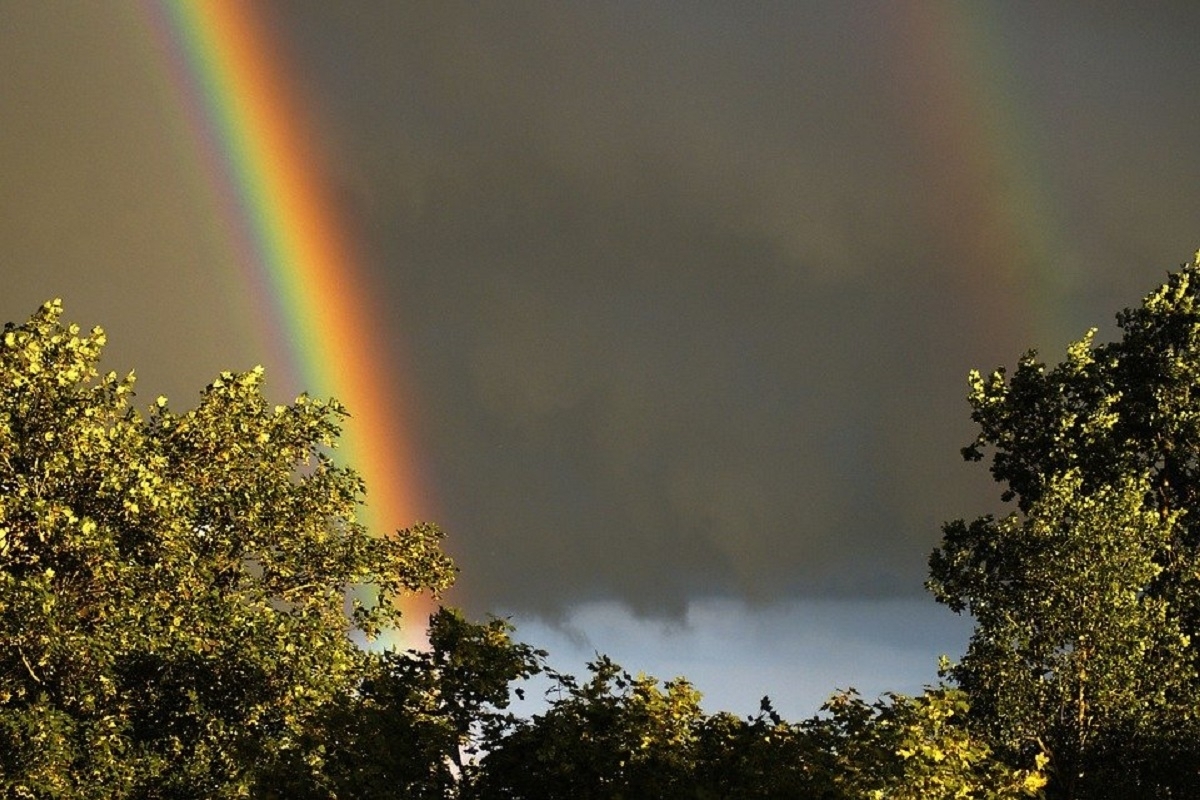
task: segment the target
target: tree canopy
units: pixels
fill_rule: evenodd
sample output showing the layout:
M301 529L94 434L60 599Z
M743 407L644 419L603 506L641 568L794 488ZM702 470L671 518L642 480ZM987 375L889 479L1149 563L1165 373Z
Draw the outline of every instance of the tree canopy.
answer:
M1010 758L1043 750L1051 756L1051 797L1200 797L1200 729L1196 712L1200 584L1200 255L1140 304L1118 315L1119 340L1097 345L1092 331L1068 348L1066 360L1051 368L1026 353L1010 378L1001 368L987 377L972 372L970 400L980 432L963 457L976 462L991 452L991 473L1005 488L1001 499L1017 503L1011 515L947 523L942 546L932 554L930 587L939 601L974 615L977 625L966 656L947 673L968 694L975 724Z
M394 599L399 593L446 588L453 575L435 527L420 525L392 536L372 537L355 518L363 489L359 476L328 458L344 411L335 403L300 397L294 404L271 406L261 394L262 371L223 374L205 389L195 409L176 414L162 397L144 411L133 408L133 377L97 373L104 334L61 324L62 305L48 302L24 325L7 325L0 340L0 788L11 797L234 797L260 793L284 774L293 785L327 785L323 736L332 712L353 697L370 659L347 635L351 628L369 636L400 622ZM347 589L366 586L375 598L346 609Z
M938 601L975 618L975 632L961 661L943 666L945 682L914 697L892 694L870 703L851 690L835 694L817 715L797 723L782 719L766 697L752 716L705 713L693 684L630 673L599 653L582 680L550 668L546 653L516 641L506 621L471 622L454 609L440 608L428 621L428 649L400 652L355 644L403 623L394 600L406 592L445 590L455 575L436 526L423 523L379 537L357 521L365 489L356 472L331 458L345 411L334 401L302 396L283 406L264 399L262 370L220 374L188 411L176 411L164 397L136 408L132 375L99 374L104 334L63 324L57 300L0 336L0 793L17 798L387 798L553 800L557 798L1020 798L1200 797L1200 338L1200 254L1139 305L1118 315L1118 338L1100 345L1090 331L1053 367L1027 352L1013 372L971 373L969 398L978 434L962 453L972 463L987 458L1009 513L948 522L931 560L928 587ZM550 681L543 706L525 718L510 710L521 681L539 674Z

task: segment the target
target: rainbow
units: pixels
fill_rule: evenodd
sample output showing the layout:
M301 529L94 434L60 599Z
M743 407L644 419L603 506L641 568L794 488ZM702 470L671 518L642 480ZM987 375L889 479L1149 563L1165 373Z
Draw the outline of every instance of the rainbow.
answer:
M416 467L409 404L393 390L396 354L384 351L367 321L383 318L373 306L361 256L321 178L322 153L285 66L255 5L237 0L148 0L143 6L188 116L191 131L219 198L227 230L249 286L277 339L284 339L283 354L299 381L313 395L337 397L350 411L342 442L347 461L360 471L370 491L363 521L375 532L409 524L418 518L424 494ZM410 624L387 643L408 647L422 645L430 598L414 596L401 603Z
M921 173L930 190L920 199L930 230L938 231L949 250L938 261L955 266L956 274L944 276L950 283L962 286L985 331L1010 331L1024 347L1035 341L1039 349L1055 351L1084 332L1073 328L1063 312L1071 282L1081 270L1079 248L1067 235L1049 166L1035 138L1036 110L1021 87L998 10L986 4L916 2L887 7L895 46L893 69L899 91L910 112L905 115ZM1022 307L1005 310L997 299L1006 285L1014 289ZM1012 330L1018 321L1025 321L1025 330Z

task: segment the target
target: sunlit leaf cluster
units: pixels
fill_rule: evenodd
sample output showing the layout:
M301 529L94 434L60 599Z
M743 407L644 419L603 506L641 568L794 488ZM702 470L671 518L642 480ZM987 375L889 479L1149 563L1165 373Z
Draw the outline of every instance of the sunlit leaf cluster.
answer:
M337 404L301 397L292 405L271 406L261 392L262 370L222 374L205 389L196 408L177 414L162 397L144 411L134 407L133 377L97 371L105 334L60 324L61 305L47 302L25 325L6 325L0 345L0 788L12 797L247 797L272 774L284 771L324 781L321 730L329 711L356 693L369 657L348 636L352 627L369 636L401 622L394 599L403 592L447 587L453 568L437 549L438 530L426 525L385 537L371 537L356 519L364 490L357 474L330 461L343 411ZM348 591L367 586L372 598L345 615Z

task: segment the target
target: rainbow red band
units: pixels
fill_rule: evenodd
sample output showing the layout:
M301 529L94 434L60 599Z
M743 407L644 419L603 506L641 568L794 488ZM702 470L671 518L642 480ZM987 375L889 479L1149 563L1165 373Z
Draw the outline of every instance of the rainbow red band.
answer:
M210 176L229 219L223 221L247 272L263 287L274 308L266 311L280 321L274 335L286 337L286 353L302 385L313 396L336 396L351 412L342 440L343 458L361 472L369 491L363 519L371 530L381 532L412 524L418 517L422 495L411 437L405 434L411 418L406 400L393 390L397 356L386 350L367 322L381 318L372 305L363 264L321 179L322 152L262 15L253 3L236 0L149 0L145 5L168 49L196 139L215 175ZM407 648L423 643L425 621L432 602L416 596L401 603L409 624L387 643Z

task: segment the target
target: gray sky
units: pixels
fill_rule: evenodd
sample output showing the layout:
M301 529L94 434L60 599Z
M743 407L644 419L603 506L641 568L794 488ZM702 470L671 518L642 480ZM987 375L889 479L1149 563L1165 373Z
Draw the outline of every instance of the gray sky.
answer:
M928 680L941 643L919 609L927 556L945 519L997 508L985 468L961 463L957 450L973 436L965 394L965 371L1012 362L1031 345L1057 360L1068 341L1137 300L1200 245L1200 14L1189 4L1056 3L439 3L280 3L266 7L276 47L315 121L333 190L368 266L363 279L386 314L371 326L409 366L381 365L398 391L414 400L429 506L463 572L454 603L515 614L519 625L564 624L581 652L608 640L596 614L647 630L693 631L689 646L652 635L623 660L661 662L659 649L716 653L767 620L805 642L811 666L756 633L736 642L770 670L866 662L849 632L843 647L803 630L893 629L911 616L910 648L928 647ZM184 406L218 370L265 363L280 392L296 391L267 323L278 316L247 288L205 176L206 165L141 5L0 3L0 315L19 321L47 297L63 295L72 318L109 329L111 366L139 369L144 397L166 392ZM734 621L722 646L710 634L719 615ZM912 688L912 670L898 667L898 688Z

